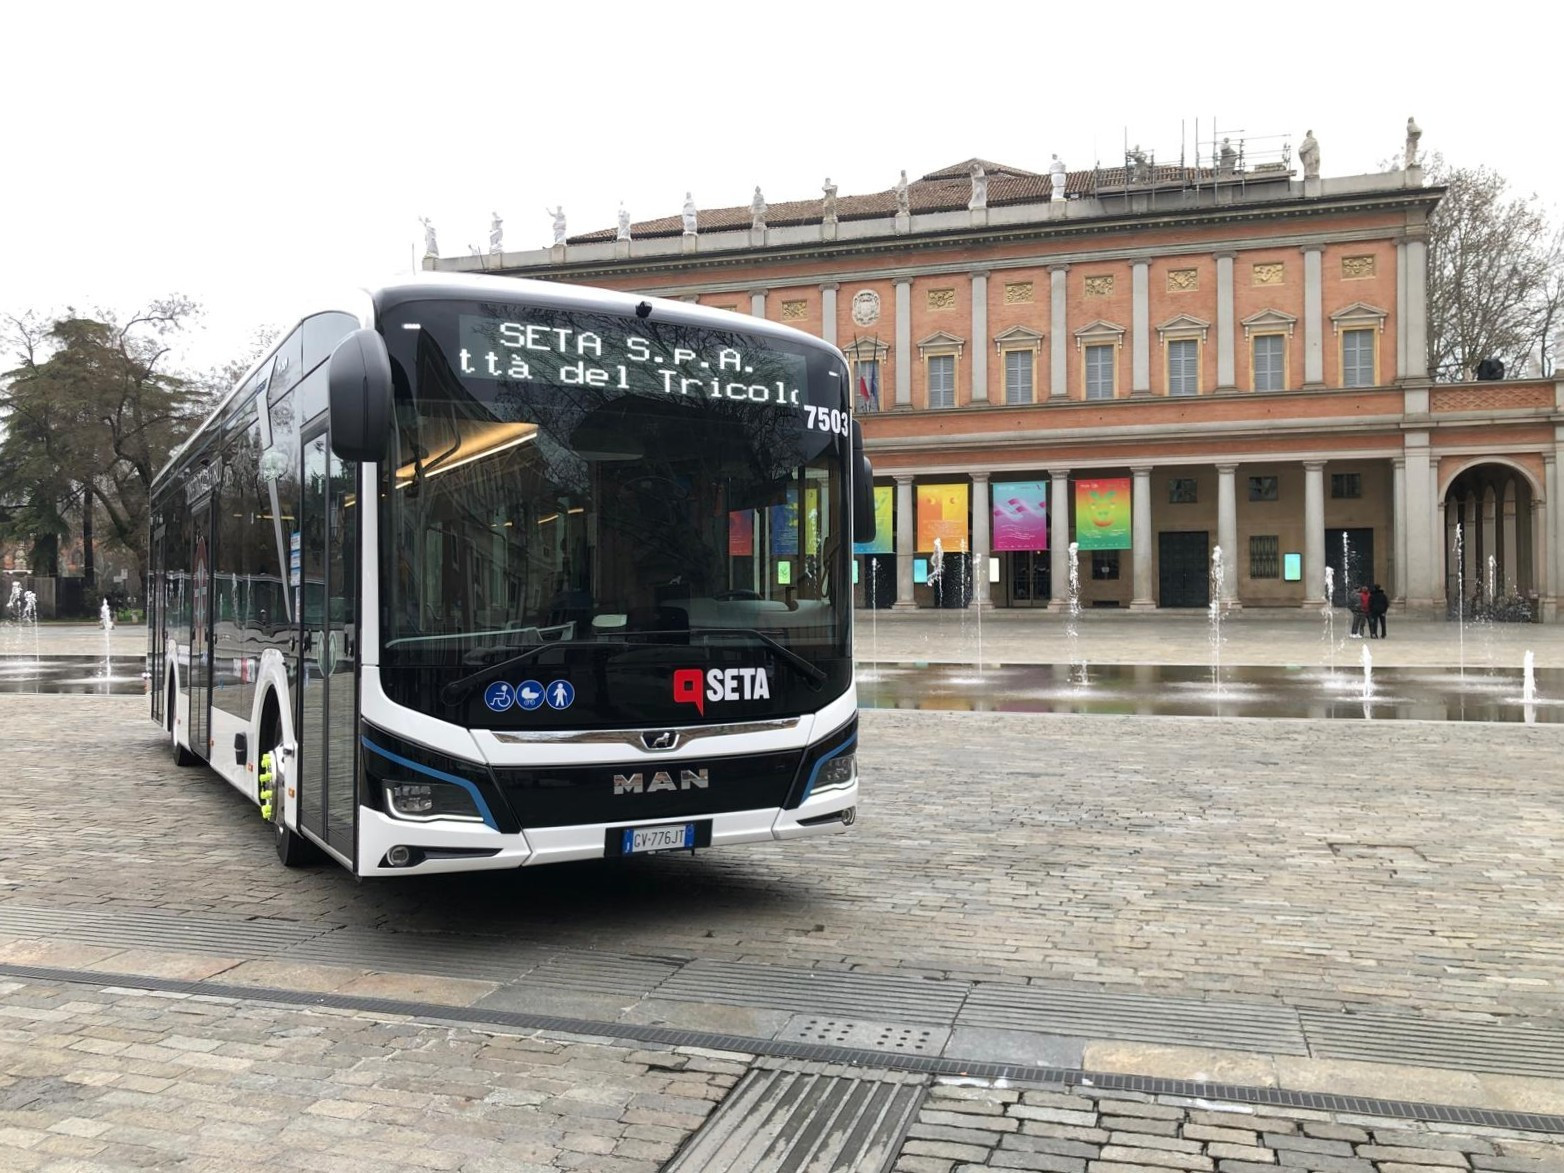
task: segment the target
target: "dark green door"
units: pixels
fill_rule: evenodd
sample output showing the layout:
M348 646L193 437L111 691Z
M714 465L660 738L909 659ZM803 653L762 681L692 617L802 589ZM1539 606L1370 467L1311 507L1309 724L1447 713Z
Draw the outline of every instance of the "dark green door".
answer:
M1159 586L1158 605L1162 608L1191 607L1206 607L1210 600L1210 560L1208 531L1164 531L1159 534Z

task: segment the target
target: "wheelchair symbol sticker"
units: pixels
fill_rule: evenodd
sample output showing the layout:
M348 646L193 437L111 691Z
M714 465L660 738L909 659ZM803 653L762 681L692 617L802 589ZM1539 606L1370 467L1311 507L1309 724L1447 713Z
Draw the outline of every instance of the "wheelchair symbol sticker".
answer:
M516 699L511 687L508 683L500 681L490 684L484 693L484 700L486 705L492 712L499 713L506 711L514 704Z
M554 710L563 710L569 708L573 702L575 694L573 687L570 683L564 680L557 680L548 684L547 693L547 702Z

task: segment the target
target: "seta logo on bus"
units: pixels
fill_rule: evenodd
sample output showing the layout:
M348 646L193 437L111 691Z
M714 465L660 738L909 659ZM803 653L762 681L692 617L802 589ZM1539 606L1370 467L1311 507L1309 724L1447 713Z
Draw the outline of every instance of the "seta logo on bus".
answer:
M763 668L696 669L688 668L673 670L673 695L675 702L693 704L704 717L705 702L770 699L768 676Z

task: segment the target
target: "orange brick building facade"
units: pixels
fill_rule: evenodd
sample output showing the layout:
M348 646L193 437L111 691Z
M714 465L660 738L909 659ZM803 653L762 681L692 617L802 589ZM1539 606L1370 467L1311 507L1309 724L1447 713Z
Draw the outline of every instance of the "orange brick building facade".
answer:
M1284 167L1193 169L1131 164L1111 171L1037 173L974 159L881 193L702 211L571 238L549 250L424 262L426 267L565 280L687 300L775 319L836 343L852 365L861 422L878 484L893 492L893 549L860 558L860 604L878 606L1066 606L1075 523L1081 481L1107 481L1130 502L1124 549L1078 551L1079 603L1145 609L1204 606L1217 589L1229 606L1323 607L1328 575L1340 602L1347 582L1381 582L1401 609L1443 612L1462 596L1555 620L1564 552L1564 511L1557 508L1564 382L1532 380L1432 385L1426 370L1426 224L1441 194L1416 169L1344 178L1296 177ZM918 541L918 489L962 485L969 510L962 544L934 565ZM1031 550L994 549L996 486L1043 485L1048 522Z

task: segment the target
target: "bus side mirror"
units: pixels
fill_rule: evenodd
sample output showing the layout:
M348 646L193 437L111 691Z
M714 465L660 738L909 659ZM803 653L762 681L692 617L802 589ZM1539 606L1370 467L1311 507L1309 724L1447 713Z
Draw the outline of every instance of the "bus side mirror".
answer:
M334 454L348 462L374 462L382 460L386 454L392 419L393 384L389 357L383 338L373 329L358 329L341 340L329 358L328 379L331 447Z
M876 536L872 467L864 452L863 438L860 424L856 419L852 421L852 444L853 540L857 543L872 542Z

